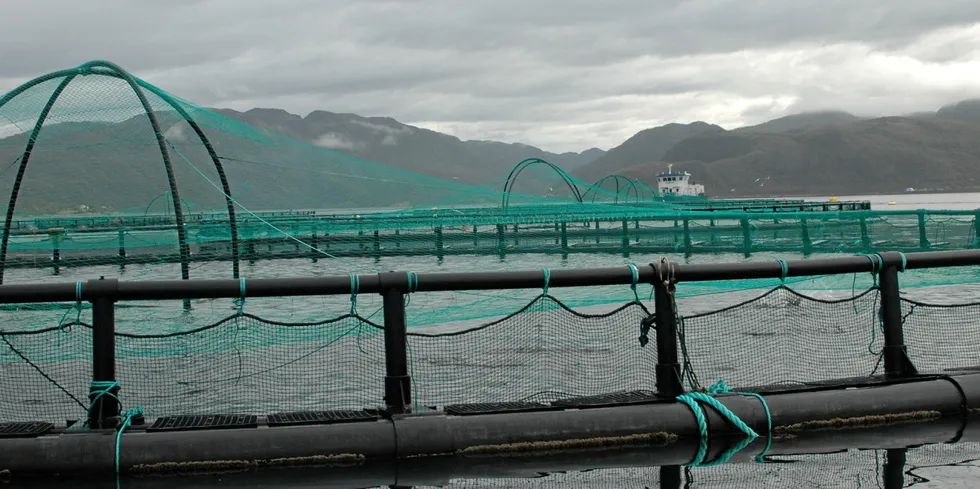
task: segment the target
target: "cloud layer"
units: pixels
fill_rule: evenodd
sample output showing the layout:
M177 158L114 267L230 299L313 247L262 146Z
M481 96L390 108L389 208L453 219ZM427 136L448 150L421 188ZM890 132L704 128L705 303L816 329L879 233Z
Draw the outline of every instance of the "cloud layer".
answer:
M614 146L641 129L673 121L704 120L731 128L805 110L842 109L862 115L883 115L935 109L944 103L980 95L980 1L863 0L608 0L598 1L436 0L171 0L165 3L105 0L96 3L65 0L36 0L5 5L5 18L22 20L5 27L5 42L0 45L0 90L5 91L28 78L93 59L108 59L175 94L201 105L232 108L277 107L304 115L314 109L386 116L464 138L527 142L555 152Z

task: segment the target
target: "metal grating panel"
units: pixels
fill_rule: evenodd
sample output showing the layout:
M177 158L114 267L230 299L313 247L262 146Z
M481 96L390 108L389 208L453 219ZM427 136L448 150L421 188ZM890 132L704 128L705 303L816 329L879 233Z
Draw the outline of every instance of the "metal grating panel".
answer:
M207 415L185 416L174 416L158 418L146 431L172 431L195 430L223 429L244 428L253 428L257 427L257 416L253 415L235 414L231 415Z
M503 402L499 403L488 403L458 404L445 406L444 410L447 414L454 415L466 415L485 414L502 413L525 412L552 410L556 410L561 408L541 403L529 402Z
M342 423L368 421L375 421L379 419L379 415L363 410L331 410L329 411L292 412L272 414L268 416L267 421L269 426L280 426Z
M50 423L44 422L14 422L10 423L0 423L0 438L31 438L41 436L46 434L53 430L54 426Z
M564 407L577 407L611 406L620 405L655 402L662 399L657 397L653 392L640 390L638 391L630 391L578 397L563 399L552 402L552 405Z

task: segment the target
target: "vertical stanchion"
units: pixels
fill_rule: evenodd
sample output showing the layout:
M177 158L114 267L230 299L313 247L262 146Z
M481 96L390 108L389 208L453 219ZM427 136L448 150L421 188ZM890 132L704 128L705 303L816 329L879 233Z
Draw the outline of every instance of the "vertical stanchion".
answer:
M660 480L659 489L681 489L682 485L682 468L679 466L661 466L659 471L660 475L659 482Z
M801 221L801 230L804 254L808 255L812 254L812 242L809 233L807 219L803 218Z
M688 218L683 218L683 235L685 252L689 255L692 251L692 241L690 233L689 220Z
M119 390L115 377L114 308L115 297L118 284L118 280L101 278L97 280L88 280L84 289L87 296L91 297L93 322L93 375L89 393L91 405L89 412L89 426L94 429L114 428L120 423L120 407L117 399Z
M121 229L117 231L118 253L118 258L126 258L125 239L125 229Z
M976 248L980 248L980 212L977 212L974 217L973 224L973 228L975 236L973 247Z
M384 398L387 410L392 414L403 414L411 411L411 382L408 372L406 315L404 302L405 294L408 288L408 277L403 273L390 272L379 274L383 299L384 319L385 357L386 370Z
M930 248L930 244L928 240L926 227L925 214L924 210L917 211L918 217L919 241L919 245L921 249L926 249Z
M743 217L740 221L741 226L743 235L743 252L746 257L751 256L752 246L752 240L751 231L748 218Z
M885 372L887 376L905 377L914 375L918 372L907 355L907 349L904 343L903 320L901 310L900 288L898 276L898 270L903 264L902 256L896 252L880 253L883 262L879 275L879 284L881 295L881 317L884 340L884 347L882 352Z
M882 473L882 480L884 489L900 489L904 487L904 470L906 463L906 455L907 449L902 448L900 449L890 449L886 451L886 458Z
M656 389L658 395L673 398L683 393L683 386L681 380L680 365L678 361L678 339L675 303L673 295L674 291L674 285L669 263L652 264L656 272L653 282L655 305L657 357L656 374Z
M871 249L871 240L869 234L866 217L862 216L860 219L860 224L861 242L865 249Z

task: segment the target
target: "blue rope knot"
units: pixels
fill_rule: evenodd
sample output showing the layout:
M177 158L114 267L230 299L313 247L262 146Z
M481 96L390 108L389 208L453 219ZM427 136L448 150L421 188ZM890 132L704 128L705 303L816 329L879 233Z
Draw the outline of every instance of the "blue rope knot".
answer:
M418 277L416 272L407 272L408 292L410 293L414 293L417 291L418 281Z
M780 278L781 284L784 284L788 274L788 265L785 260L781 259L777 259L780 265L781 269L781 274Z
M756 457L756 461L763 462L765 455L771 447L772 420L768 406L763 397L755 393L731 392L723 380L719 381L706 389L707 394L699 392L695 392L679 395L676 400L690 407L695 417L698 426L700 437L699 448L694 460L686 466L713 466L725 463L736 453L743 449L759 435L728 408L709 395L729 393L758 398L765 410L767 419L767 443L765 449ZM699 401L714 408L727 420L747 436L744 440L724 453L715 461L707 464L703 463L708 447L708 426L704 408L697 402Z
M351 302L350 313L351 316L357 316L356 305L357 307L357 295L359 291L359 276L355 273L350 273L350 289L351 293L350 302Z
M89 414L89 418L91 418L91 412L95 405L96 401L104 396L111 397L121 404L118 397L110 391L119 387L118 381L92 381L90 384L90 391L89 396L91 404L88 410ZM133 418L144 414L143 408L135 408L129 410L124 414L124 418L117 430L115 452L115 470L117 477L120 472L121 448L122 434L127 428L131 426Z
M630 269L632 277L631 283L630 287L634 294L635 300L639 304L640 300L638 296L637 287L639 280L639 272L636 266L632 263L628 263L627 265Z
M238 309L238 313L239 315L243 314L243 311L246 298L246 278L240 278L240 296L236 301Z
M124 419L117 432L116 438L115 455L115 470L117 477L120 472L121 450L122 436L125 430L131 426L133 417L144 415L144 412L142 408L135 408L127 411L124 416Z
M90 405L87 412L89 417L91 418L92 410L99 399L105 396L112 398L119 402L118 397L111 391L119 387L119 383L116 381L92 381L90 384L90 388L89 395Z

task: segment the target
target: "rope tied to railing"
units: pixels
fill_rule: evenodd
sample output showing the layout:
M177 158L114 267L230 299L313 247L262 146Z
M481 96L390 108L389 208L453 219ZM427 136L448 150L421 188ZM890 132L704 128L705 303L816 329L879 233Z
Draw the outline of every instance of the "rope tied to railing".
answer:
M630 287L634 295L635 300L638 304L641 302L638 296L637 287L639 280L639 272L636 266L631 262L627 264L630 269L632 276Z
M349 273L350 281L350 315L357 317L357 297L359 290L359 275L355 273Z
M246 278L240 278L239 283L239 296L236 300L235 303L238 309L237 313L239 316L244 314L244 307L246 299Z
M761 402L766 414L767 422L767 443L764 449L756 458L756 462L764 462L764 458L771 446L772 438L772 423L771 414L765 399L757 393L739 392L732 392L722 380L720 380L702 392L694 392L676 396L676 400L690 407L697 423L700 437L698 451L694 459L684 466L693 467L705 467L718 465L726 463L734 455L750 444L759 434L745 423L732 411L717 400L711 395L730 393L757 398ZM698 401L714 408L727 420L746 435L741 442L720 455L716 460L707 464L703 463L708 448L709 428L704 410Z
M785 286L785 282L788 275L788 265L786 261L782 259L775 260L780 264L781 270L781 274L780 278L781 286Z
M550 274L550 269L547 268L543 268L543 283L542 296L546 296L549 294Z
M92 412L98 400L104 397L109 397L115 400L121 408L121 400L111 391L120 387L118 381L92 381L90 384L90 405L88 409L88 418L92 419ZM115 462L115 472L118 477L120 473L121 450L122 436L126 429L131 426L134 418L138 416L142 416L145 411L141 408L134 408L127 411L123 414L123 419L117 430L115 441L115 454L114 458Z
M76 310L76 318L73 324L77 324L81 323L81 315L83 307L82 298L83 282L77 280L75 290L75 303L73 307L67 311L65 313L59 322L59 328L63 331L70 332L70 328L73 323L64 321L73 310Z
M417 291L418 285L418 273L409 271L411 272L406 272L407 278L407 292L405 295L403 303L406 308L411 302L411 294L413 294Z

